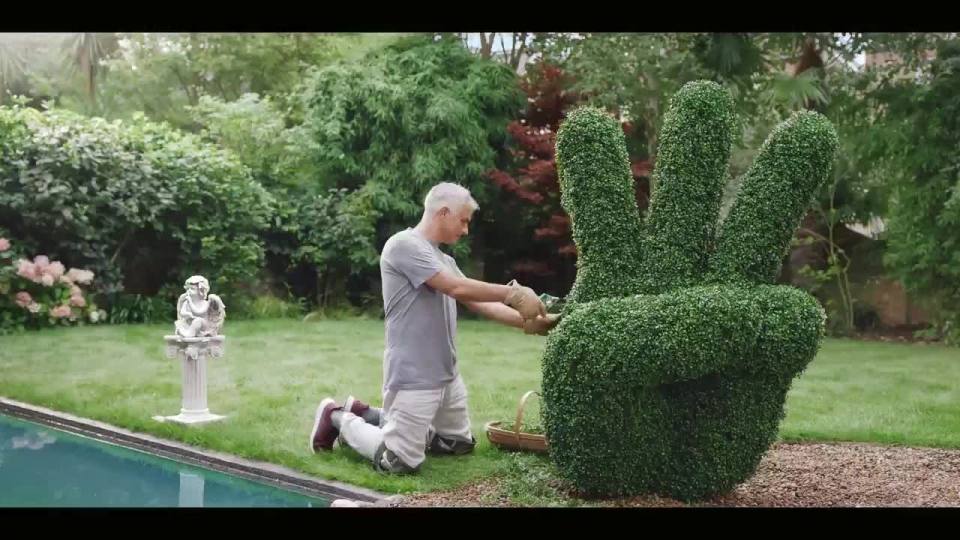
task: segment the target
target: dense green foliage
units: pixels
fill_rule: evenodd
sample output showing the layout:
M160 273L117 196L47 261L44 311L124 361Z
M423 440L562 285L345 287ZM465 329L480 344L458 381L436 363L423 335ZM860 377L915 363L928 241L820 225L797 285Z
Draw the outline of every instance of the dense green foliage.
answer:
M907 286L912 304L922 301L939 337L956 338L956 247L949 234L954 218L952 193L954 148L950 34L796 33L539 33L487 34L472 51L452 35L265 33L111 33L25 34L0 35L0 104L30 106L57 123L64 109L121 123L117 129L135 131L147 119L195 134L179 146L196 143L198 156L213 148L247 171L229 176L261 184L275 202L255 234L265 256L253 272L227 268L237 288L311 308L332 303L378 306L375 253L391 233L415 221L424 190L440 179L468 185L482 205L469 236L451 249L469 275L499 282L515 277L541 292L563 295L574 282L573 228L561 205L553 151L557 125L574 103L596 106L613 115L623 128L633 185L641 215L649 210L651 189L689 163L660 153L671 133L692 144L717 126L735 122L729 138L716 138L689 175L712 175L729 145L729 177L713 176L714 184L695 184L706 193L660 189L643 247L661 267L641 274L619 262L610 270L643 290L663 278L680 287L694 283L710 233L716 198L718 184L721 221L727 218L759 149L775 128L798 110L817 110L831 119L842 139L833 174L806 215L778 280L811 290L828 310L830 332L851 332L858 315L884 312L874 299L856 297L872 277L894 277ZM177 278L144 271L196 265L197 254L173 255L184 242L158 229L183 227L183 220L164 225L163 205L151 202L149 183L103 193L127 202L93 203L94 213L151 225L125 239L108 231L103 246L84 245L83 268L100 259L93 290L111 292L101 303L125 306L113 320L152 320L151 296L170 297ZM711 79L730 93L713 127L703 130L667 125L667 102L686 82ZM882 220L888 226L867 251L844 243L861 241L848 227ZM11 239L31 257L64 250L37 235ZM684 217L667 210L689 196L705 202L704 213ZM600 275L587 263L580 279L614 289L621 285ZM40 208L21 215L38 231L46 211ZM320 232L313 219L346 224L336 233ZM777 267L775 249L751 271ZM581 238L581 257L606 257ZM656 230L684 230L684 241ZM250 263L258 257L242 250L234 253ZM871 252L868 277L860 252ZM14 235L17 217L3 216ZM104 174L81 167L71 175ZM83 205L89 194L69 192ZM86 180L67 181L72 191ZM133 199L139 209L120 209ZM27 197L23 204L47 204ZM493 170L501 181L487 180Z
M889 217L889 239L886 263L912 291L918 293L937 314L939 330L949 341L960 343L960 197L960 101L960 41L954 41L939 48L928 82L902 81L891 104L876 131L886 136L874 156L894 178Z
M456 41L416 38L394 45L354 63L340 63L319 70L314 74L305 97L307 122L316 145L317 160L340 187L369 190L376 209L408 221L420 214L423 196L429 188L441 181L457 182L467 186L482 206L487 199L488 187L482 176L495 165L497 150L505 141L504 125L522 109L522 95L509 68L499 64L473 56Z
M45 112L15 107L0 109L0 224L29 253L43 253L68 265L90 269L97 275L95 290L106 293L127 292L155 294L165 285L179 286L188 274L207 274L217 291L237 291L254 280L262 264L264 251L258 236L272 212L272 198L231 154L189 135L138 117L127 123L111 122L58 110Z
M815 299L794 287L773 285L781 257L801 216L828 175L838 140L831 124L819 113L799 113L773 131L748 173L727 219L718 228L719 207L734 124L729 96L713 82L693 82L683 87L672 101L664 123L651 210L641 225L629 191L626 154L619 125L599 111L586 108L571 113L558 135L558 164L564 204L573 221L574 235L580 254L577 279L562 321L548 339L543 371L545 422L552 456L562 475L587 494L601 495L655 492L683 499L702 498L728 490L750 476L776 435L789 385L815 356L823 333L824 312Z

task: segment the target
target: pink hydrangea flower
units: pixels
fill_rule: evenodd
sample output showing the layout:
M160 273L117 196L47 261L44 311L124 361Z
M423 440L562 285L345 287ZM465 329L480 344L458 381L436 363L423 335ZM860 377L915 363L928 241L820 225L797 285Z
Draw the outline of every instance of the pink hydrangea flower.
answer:
M69 305L60 305L50 310L50 315L55 318L60 318L69 317L72 313L71 309Z
M6 251L10 249L11 245L8 239L0 237L0 252L2 252Z
M71 283L70 290L70 295L73 296L82 296L83 293L79 286L72 284Z
M17 261L17 275L35 282L38 282L37 272L35 264L26 259L21 259Z
M72 268L67 272L66 276L70 281L82 284L87 284L91 282L94 277L94 273L91 271L73 268Z
M36 302L31 302L27 307L28 311L32 313L37 313L41 310L41 306L40 304Z
M55 281L53 276L47 273L45 273L41 276L40 281L43 285L49 287L54 285Z
M33 301L31 296L28 292L24 291L19 291L15 296L15 302L19 307L23 308L27 308Z
M61 278L65 272L65 268L63 264L59 261L55 261L50 264L46 269L46 273L52 276L54 280Z
M86 301L82 296L78 295L73 295L75 296L71 296L69 302L71 306L78 307L82 308L86 306Z
M49 258L45 255L39 255L34 258L34 263L38 268L42 270L46 268L50 263Z

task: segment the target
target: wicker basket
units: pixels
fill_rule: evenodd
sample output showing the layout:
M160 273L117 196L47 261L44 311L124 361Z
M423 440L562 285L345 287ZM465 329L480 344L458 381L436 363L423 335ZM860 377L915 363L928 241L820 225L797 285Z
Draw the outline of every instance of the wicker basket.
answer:
M548 443L545 435L522 432L519 429L522 424L523 415L526 404L531 395L540 393L532 390L524 394L520 401L513 429L504 429L499 421L488 422L485 427L488 438L492 444L501 448L515 450L539 452L546 452L548 448Z

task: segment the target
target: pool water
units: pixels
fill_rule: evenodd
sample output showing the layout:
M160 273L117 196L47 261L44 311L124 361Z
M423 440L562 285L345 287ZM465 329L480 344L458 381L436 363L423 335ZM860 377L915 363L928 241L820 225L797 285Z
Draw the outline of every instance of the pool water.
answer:
M328 507L329 500L304 495L265 484L98 441L0 414L0 507Z

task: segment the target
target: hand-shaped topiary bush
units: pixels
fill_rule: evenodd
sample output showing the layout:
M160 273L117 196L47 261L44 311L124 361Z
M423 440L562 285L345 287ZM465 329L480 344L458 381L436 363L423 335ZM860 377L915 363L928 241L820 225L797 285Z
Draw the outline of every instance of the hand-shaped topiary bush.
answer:
M734 205L722 225L718 218L734 126L733 103L728 93L714 82L696 82L685 85L674 97L664 121L649 214L642 223L635 202L623 133L617 122L599 110L584 107L571 113L557 135L557 161L563 205L573 221L573 236L579 251L577 280L567 299L564 318L548 338L543 367L544 419L552 457L564 477L587 495L658 493L689 501L725 492L749 477L775 438L789 385L816 355L823 333L824 311L813 297L793 287L772 285L795 228L828 173L838 141L828 119L812 111L797 113L773 131L743 181Z

